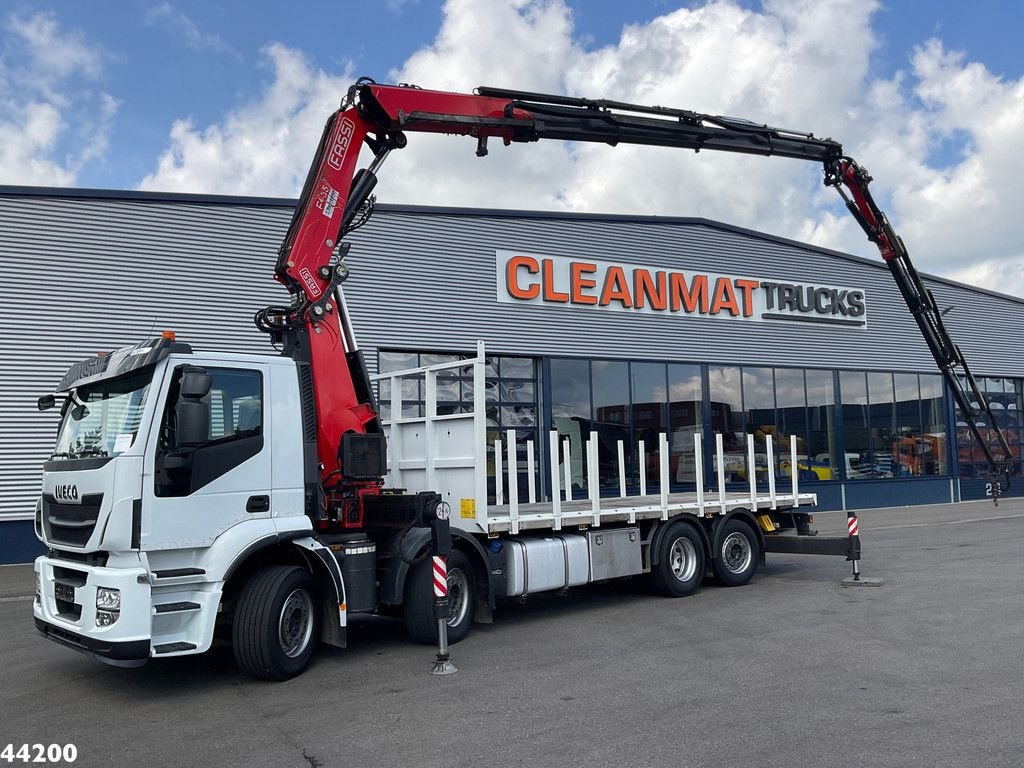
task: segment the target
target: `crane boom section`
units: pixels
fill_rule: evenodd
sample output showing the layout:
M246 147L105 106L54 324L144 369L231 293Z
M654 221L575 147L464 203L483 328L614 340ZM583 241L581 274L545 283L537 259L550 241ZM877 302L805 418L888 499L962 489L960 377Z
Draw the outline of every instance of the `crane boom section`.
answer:
M404 148L408 132L460 135L476 138L478 156L487 155L487 141L493 138L507 144L552 139L610 144L631 144L785 157L822 163L825 185L836 187L889 268L927 344L994 473L1008 473L1011 453L1000 431L995 428L1004 457L996 458L980 430L980 416L993 417L959 350L951 340L930 292L925 289L902 243L867 189L871 178L834 140L738 119L678 109L481 87L473 95L377 84L364 78L353 85L341 107L328 121L277 262L276 276L289 290L293 301L286 307L271 307L256 314L257 325L285 342L285 352L311 366L317 430L316 470L325 493L376 492L381 480L346 478L345 436L380 432L374 400L339 287L347 274L343 236L370 215L377 170L391 150ZM364 144L374 154L371 165L357 173L358 156Z

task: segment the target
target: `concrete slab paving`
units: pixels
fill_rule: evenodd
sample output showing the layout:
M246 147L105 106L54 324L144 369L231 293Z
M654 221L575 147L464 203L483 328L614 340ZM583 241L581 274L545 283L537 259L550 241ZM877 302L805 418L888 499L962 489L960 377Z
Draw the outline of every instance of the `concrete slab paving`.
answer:
M635 582L624 582L502 605L495 624L479 627L452 651L458 675L431 677L432 650L409 642L398 620L371 617L354 623L349 650L322 652L304 676L282 684L257 683L239 675L224 644L201 657L157 661L135 670L110 668L42 639L35 633L27 603L0 603L0 743L76 743L79 766L286 766L300 768L427 766L1018 766L1024 763L1024 699L1020 695L1024 640L1024 502L1005 500L998 509L986 504L862 512L865 575L886 579L882 589L842 589L849 565L839 557L773 555L751 585L733 590L706 584L695 596L679 600L651 597ZM822 533L846 529L842 515L817 515Z

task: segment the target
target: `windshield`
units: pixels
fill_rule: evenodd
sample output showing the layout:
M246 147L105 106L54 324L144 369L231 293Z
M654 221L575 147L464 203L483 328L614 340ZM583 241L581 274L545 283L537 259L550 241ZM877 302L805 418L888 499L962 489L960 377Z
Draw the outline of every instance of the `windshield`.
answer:
M71 459L115 456L129 449L133 443L139 429L146 397L153 373L151 367L128 375L79 387L72 391L64 406L64 414L53 459Z

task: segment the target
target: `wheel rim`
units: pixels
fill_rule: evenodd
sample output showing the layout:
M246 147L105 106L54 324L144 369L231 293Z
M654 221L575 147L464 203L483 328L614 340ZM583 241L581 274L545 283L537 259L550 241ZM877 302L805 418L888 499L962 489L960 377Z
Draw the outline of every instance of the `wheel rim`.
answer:
M722 545L722 562L726 569L735 574L740 574L747 570L752 560L752 549L749 539L741 533L733 532L726 537Z
M669 564L673 577L681 582L688 582L693 578L697 567L697 553L693 542L681 535L672 544L669 551Z
M289 658L294 658L302 654L309 644L313 627L313 605L311 595L305 589L296 589L289 594L283 603L279 619L279 642L282 650Z
M450 611L447 623L450 628L458 625L465 619L469 605L469 586L466 574L461 569L457 568L449 570L447 574L449 607Z

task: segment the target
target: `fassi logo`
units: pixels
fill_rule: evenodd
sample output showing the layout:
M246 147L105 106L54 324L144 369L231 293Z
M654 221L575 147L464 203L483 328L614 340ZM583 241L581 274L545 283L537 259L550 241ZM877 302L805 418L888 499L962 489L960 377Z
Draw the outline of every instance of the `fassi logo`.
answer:
M327 159L328 165L337 170L340 170L350 145L354 133L355 127L354 123L348 118L342 118L334 135L332 143Z

